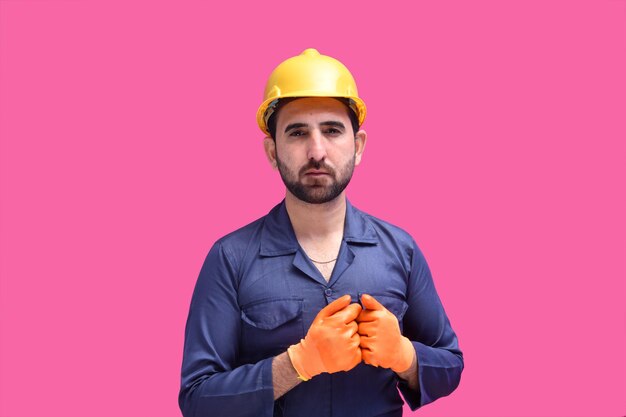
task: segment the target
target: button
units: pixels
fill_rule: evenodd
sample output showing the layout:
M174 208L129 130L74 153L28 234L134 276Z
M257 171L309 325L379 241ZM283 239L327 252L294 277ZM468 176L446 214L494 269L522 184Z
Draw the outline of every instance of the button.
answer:
M328 288L324 290L324 292L326 296L331 296L333 293L332 289Z

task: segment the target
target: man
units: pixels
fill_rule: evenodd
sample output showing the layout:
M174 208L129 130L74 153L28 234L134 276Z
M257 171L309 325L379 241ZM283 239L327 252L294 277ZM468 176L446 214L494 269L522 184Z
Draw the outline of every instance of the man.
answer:
M277 168L286 186L286 198L264 217L218 240L207 256L195 288L187 321L179 403L184 416L401 416L403 403L397 388L413 410L450 393L457 387L464 364L457 340L437 294L426 261L411 236L400 229L354 208L344 194L355 167L360 163L367 140L366 132L360 129L366 110L351 73L338 61L310 49L281 63L271 75L256 119L266 135L264 148L271 165Z

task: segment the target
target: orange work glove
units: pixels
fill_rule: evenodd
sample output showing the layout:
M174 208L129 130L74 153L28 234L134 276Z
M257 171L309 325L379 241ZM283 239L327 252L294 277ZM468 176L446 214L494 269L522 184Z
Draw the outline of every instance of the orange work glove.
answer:
M324 372L332 373L340 371L348 371L361 362L361 352L359 344L358 324L354 321L362 309L360 305L355 303L350 305L351 299L350 295L345 295L328 305L317 314L306 335L299 343L289 347L288 352L292 364L302 380L306 381Z
M371 365L391 369L397 373L407 371L411 366L416 353L410 340L402 335L396 316L388 310L373 297L364 293L361 298L361 302L364 308L357 318L358 326L358 331L360 335L360 346L362 350L362 357L364 362Z

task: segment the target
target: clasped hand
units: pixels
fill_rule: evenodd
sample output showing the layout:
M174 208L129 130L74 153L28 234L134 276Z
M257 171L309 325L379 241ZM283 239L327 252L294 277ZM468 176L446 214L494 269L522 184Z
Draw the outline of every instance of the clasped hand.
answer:
M401 334L397 318L372 296L364 294L361 299L364 309L358 303L350 304L351 297L346 295L332 302L318 313L303 340L299 343L288 348L288 354L294 367L303 381L325 372L332 373L342 371L349 371L362 361L371 365L391 369L396 372L403 372L411 366L414 355L413 347L410 341Z

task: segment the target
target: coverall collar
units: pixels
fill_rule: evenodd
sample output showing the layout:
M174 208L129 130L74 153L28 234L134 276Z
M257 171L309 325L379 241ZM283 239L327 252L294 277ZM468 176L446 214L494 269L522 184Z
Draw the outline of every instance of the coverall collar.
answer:
M260 249L261 256L280 256L297 252L299 245L287 212L284 199L271 210L265 218L261 234ZM378 244L378 237L371 223L364 213L352 206L348 199L346 199L346 215L343 238L347 243L368 244Z

